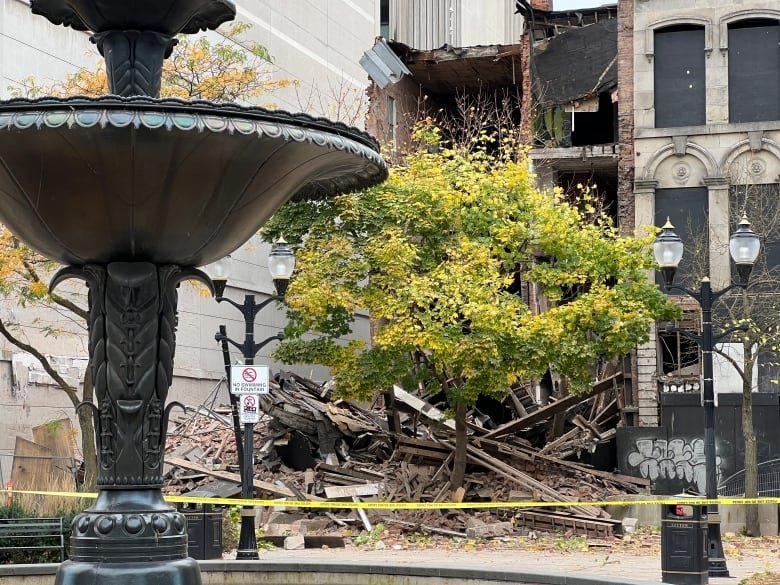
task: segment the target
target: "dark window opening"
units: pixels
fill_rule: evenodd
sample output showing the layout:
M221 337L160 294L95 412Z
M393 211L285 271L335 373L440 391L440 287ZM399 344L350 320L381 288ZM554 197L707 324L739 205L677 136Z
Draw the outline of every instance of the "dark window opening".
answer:
M775 20L757 19L742 21L729 25L729 45L728 49L729 67L728 73L729 93L729 121L733 123L775 120L780 119L780 42L780 22Z
M691 125L702 125L706 123L705 62L705 39L703 27L683 25L660 29L655 32L654 41L654 73L655 127L675 127Z
M572 124L571 142L572 146L581 146L605 144L617 142L617 103L613 103L610 93L601 93L599 97L597 112L574 112ZM566 114L571 118L571 113Z
M709 273L709 244L707 216L708 212L708 191L706 187L656 189L654 225L661 227L669 217L684 245L684 253L674 279L675 284L691 289L697 289L701 278ZM656 270L656 282L662 287L663 281L660 273Z
M500 87L484 88L465 88L457 91L455 95L438 94L432 98L440 108L433 114L442 127L444 140L457 144L466 144L483 132L495 139L495 141L484 145L488 152L493 152L501 146L501 141L508 133L516 139L521 120L520 97L516 87L504 88ZM427 105L431 105L430 99Z
M667 332L662 330L659 334L661 369L662 374L672 376L698 376L700 372L700 357L698 345L692 340L687 338L678 332Z
M380 0L380 36L390 41L390 0Z
M616 173L604 170L595 170L591 171L559 172L556 181L570 201L576 201L582 190L578 185L584 187L589 186L593 194L602 207L602 211L610 217L616 224L618 220L617 207L617 200L618 182Z

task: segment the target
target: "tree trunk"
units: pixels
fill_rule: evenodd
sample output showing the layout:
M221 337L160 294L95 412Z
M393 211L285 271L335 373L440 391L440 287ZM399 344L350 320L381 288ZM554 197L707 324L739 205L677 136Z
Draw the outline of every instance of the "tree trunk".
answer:
M466 418L467 411L466 406L462 401L458 400L455 406L455 418L456 430L455 451L453 461L453 468L450 479L452 491L461 487L463 487L467 461L467 452L468 440Z
M89 492L94 491L97 474L97 461L95 437L95 432L91 409L85 408L81 408L78 412L78 417L81 434L81 439L82 453L84 460L85 473L81 491ZM92 403L94 402L94 387L92 377L91 366L88 365L84 379L83 388L82 401Z
M751 347L744 347L745 362L744 366L743 379L742 425L745 448L744 454L745 484L745 498L754 498L758 497L758 468L756 438L753 421L752 384L752 374L755 363ZM745 504L746 522L746 536L760 536L758 505L754 504Z

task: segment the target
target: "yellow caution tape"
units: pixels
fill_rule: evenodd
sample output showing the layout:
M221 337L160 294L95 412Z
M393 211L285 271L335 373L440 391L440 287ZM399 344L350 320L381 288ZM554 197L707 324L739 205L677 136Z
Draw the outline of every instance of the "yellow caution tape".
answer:
M378 509L401 510L464 509L517 508L607 506L664 505L682 504L687 505L703 505L780 504L780 497L746 498L725 497L716 499L676 497L665 499L619 500L611 501L575 501L571 502L549 501L521 501L441 502L400 502L378 501L363 502L343 501L309 501L278 499L208 498L204 497L164 496L165 501L173 503L190 503L235 506L277 506L318 509ZM93 493L36 491L30 490L0 489L0 493L12 495L18 494L37 495L51 497L96 498L98 494Z

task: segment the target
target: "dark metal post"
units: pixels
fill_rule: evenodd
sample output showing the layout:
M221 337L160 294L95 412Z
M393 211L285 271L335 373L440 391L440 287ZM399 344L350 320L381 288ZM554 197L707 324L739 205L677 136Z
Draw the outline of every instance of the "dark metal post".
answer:
M237 396L230 391L231 377L231 365L229 349L225 325L219 325L219 333L215 336L216 340L220 342L223 356L223 362L226 374L233 426L235 443L237 447L242 444L241 427L239 417L239 405ZM239 469L243 470L244 466L243 449L237 449L237 454Z
M272 302L284 300L282 296L276 294L258 304L254 294L247 294L242 305L222 295L224 285L217 288L216 302L228 302L242 313L245 325L245 334L243 343L238 343L228 337L224 326L220 326L219 332L214 338L221 343L227 374L230 375L230 360L227 348L229 342L241 351L245 365L253 365L256 353L269 342L275 340L281 340L285 337L281 333L270 337L257 344L254 339L255 318L258 312ZM254 452L253 447L254 424L245 422L242 445L237 436L237 447L239 447L239 459L242 487L242 498L250 499L254 496L253 481ZM237 554L237 560L258 560L259 556L255 534L254 507L244 506L241 513L241 524ZM231 405L235 399L231 394Z
M256 541L255 528L255 512L252 506L243 506L241 513L241 524L237 555L237 560L259 560L259 555ZM254 455L253 444L254 424L245 422L244 427L243 462L242 473L242 498L249 499L254 496L253 483L253 471ZM255 296L251 294L246 294L242 311L245 322L245 337L242 351L245 365L252 365L254 361L254 331L256 308Z
M699 298L702 314L701 346L703 357L703 392L705 465L706 471L706 498L712 500L717 499L716 447L715 436L715 408L713 370L713 351L712 314L713 293L709 279L704 279L701 283ZM720 529L720 518L717 504L708 504L708 542L709 576L728 577L729 573L723 550Z

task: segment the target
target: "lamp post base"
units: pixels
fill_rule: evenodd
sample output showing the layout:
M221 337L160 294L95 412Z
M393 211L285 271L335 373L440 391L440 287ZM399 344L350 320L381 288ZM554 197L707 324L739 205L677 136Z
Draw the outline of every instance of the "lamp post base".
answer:
M241 525L236 560L259 560L259 554L256 541L255 530L255 516L254 509L250 507L244 507L241 511Z
M198 563L187 555L187 533L185 517L166 503L159 488L143 489L101 489L94 505L74 519L70 542L70 560L62 563L56 574L55 585L187 585L201 585L201 577Z
M730 577L722 545L720 526L720 517L713 519L708 519L708 573L710 577Z

